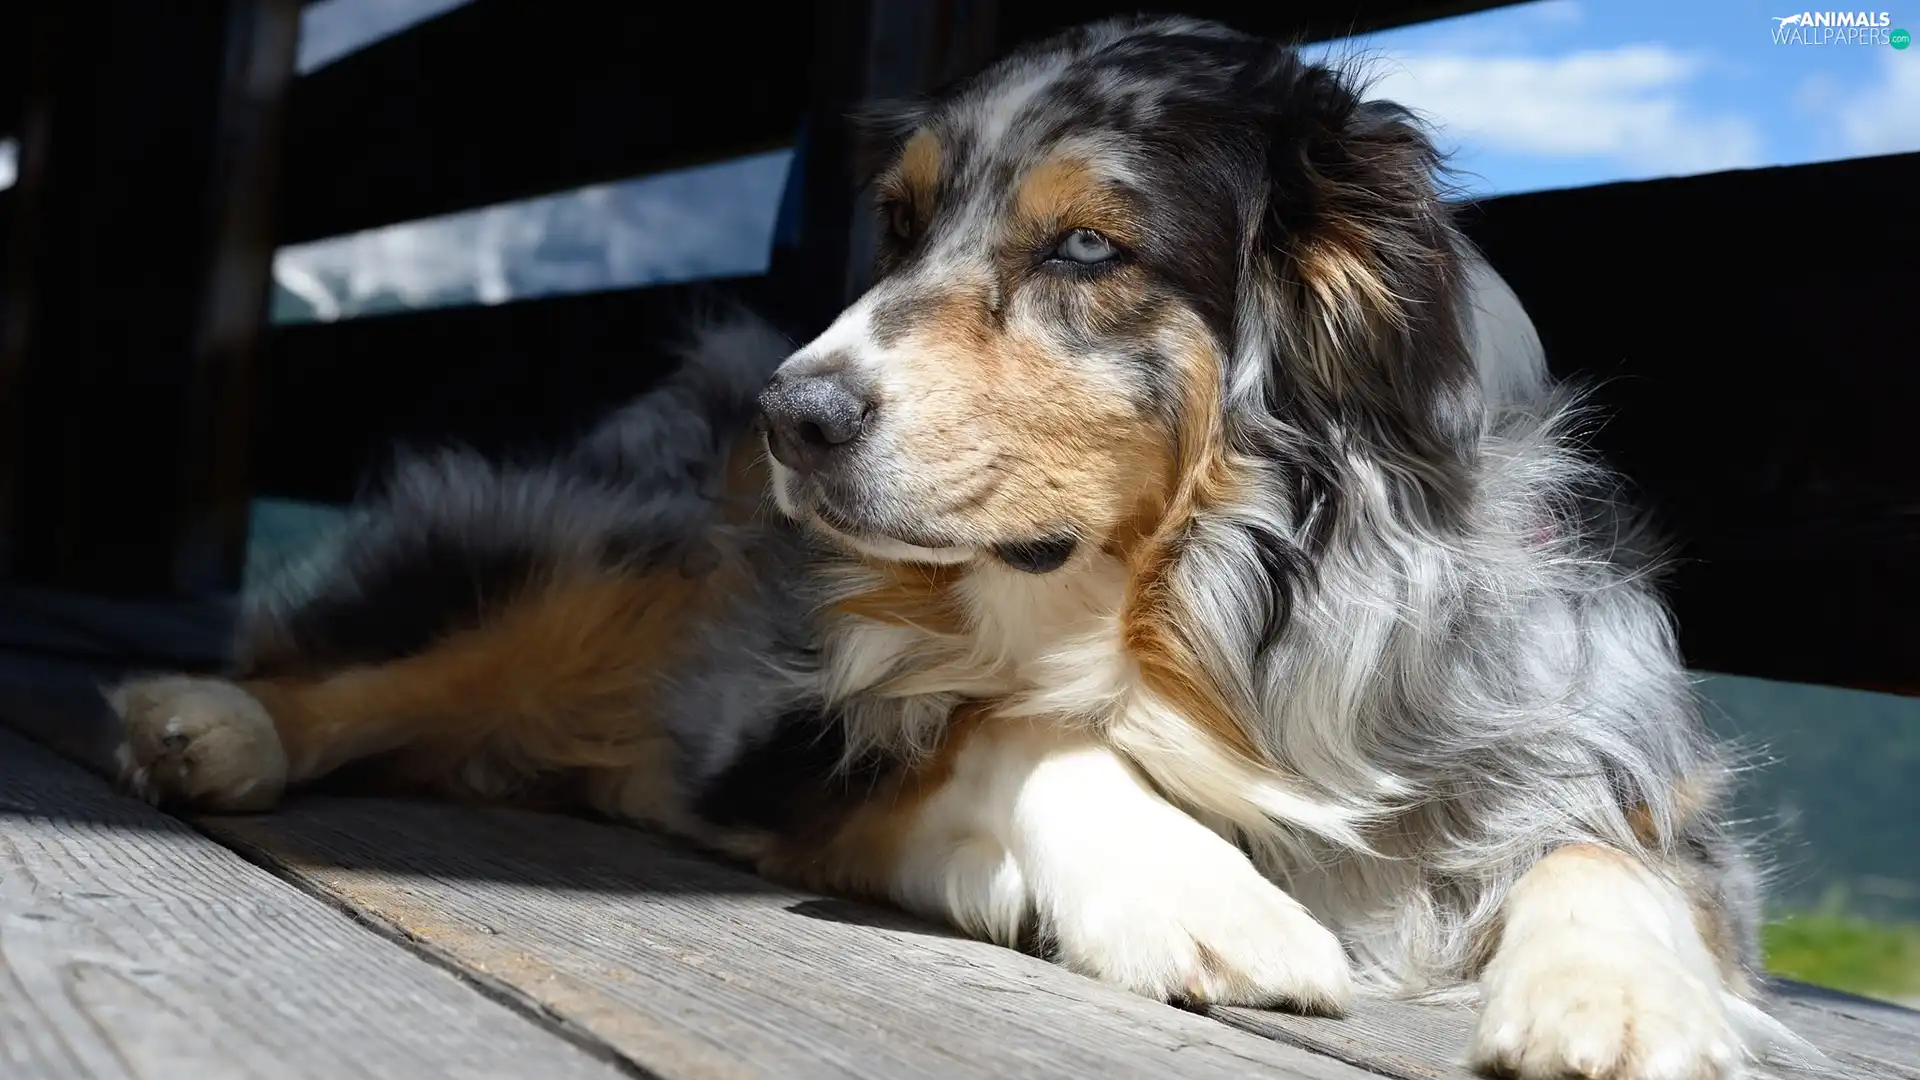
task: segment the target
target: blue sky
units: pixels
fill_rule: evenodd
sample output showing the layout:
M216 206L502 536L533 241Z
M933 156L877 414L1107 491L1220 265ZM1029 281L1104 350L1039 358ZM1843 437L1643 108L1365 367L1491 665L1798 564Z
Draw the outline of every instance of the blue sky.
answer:
M1382 33L1333 45L1335 54L1364 56L1378 79L1375 93L1418 107L1439 129L1472 191L1497 194L1753 166L1791 164L1920 149L1920 48L1894 49L1887 44L1782 44L1774 42L1775 17L1801 12L1798 6L1739 0L1544 0ZM1908 12L1890 10L1891 26L1920 29L1920 2Z

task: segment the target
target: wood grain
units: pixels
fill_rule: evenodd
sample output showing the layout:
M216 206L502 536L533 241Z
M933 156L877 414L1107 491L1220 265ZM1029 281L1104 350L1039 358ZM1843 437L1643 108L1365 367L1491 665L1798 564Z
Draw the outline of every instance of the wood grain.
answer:
M1344 1020L1294 1016L1257 1010L1231 1008L1211 1009L1208 1014L1233 1026L1405 1080L1477 1080L1463 1064L1476 1014L1468 1007L1373 1001L1361 1004ZM1827 1063L1793 1058L1776 1062L1773 1074L1783 1080L1808 1080L1838 1076L1862 1080L1920 1080L1920 1012L1782 980L1774 989L1768 1011L1830 1058Z
M201 819L201 829L300 884L298 889L173 819L108 792L100 780L0 732L0 1074L9 1077L140 1077L163 1080L239 1077L750 1077L1257 1076L1351 1080L1370 1073L1414 1080L1458 1080L1472 1016L1466 1009L1370 1002L1342 1021L1227 1008L1196 1016L1098 986L1037 960L945 934L897 913L794 893L627 828L519 812L378 800L308 798L267 817ZM1773 1011L1828 1054L1832 1068L1784 1075L1920 1080L1920 1012L1786 983ZM378 934L302 888L345 906Z
M903 916L790 892L627 828L505 810L313 797L266 817L207 819L201 823L220 838L279 865L445 957L505 985L605 1042L646 1070L667 1077L869 1078L1140 1077L1262 1077L1354 1080L1366 1074L1341 1063L1082 979L1040 960L934 931Z
M544 1080L612 1080L629 1074L481 993L465 982L174 820L134 800L110 794L103 782L14 735L0 731L0 1074L9 1080L303 1078L540 1077Z
M1252 1070L1280 1076L1356 1076L1354 1069L1411 1080L1458 1080L1474 1014L1464 1008L1367 1001L1341 1021L1239 1009L1210 1010L1219 1025L1100 987L1036 960L944 934L899 914L796 894L624 828L498 809L467 809L385 801L314 798L266 818L207 819L212 832L299 876L448 958L522 992L537 1006L568 1018L651 1071L668 1076L1211 1076ZM1920 1012L1785 983L1773 1011L1832 1058L1830 1070L1785 1068L1783 1077L1849 1076L1869 1080L1920 1080ZM1264 1047L1237 1038L1229 1027L1274 1041Z

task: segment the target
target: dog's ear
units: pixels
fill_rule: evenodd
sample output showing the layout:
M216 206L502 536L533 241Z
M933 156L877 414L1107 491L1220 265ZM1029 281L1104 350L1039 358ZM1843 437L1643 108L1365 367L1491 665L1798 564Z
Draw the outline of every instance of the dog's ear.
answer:
M1246 93L1262 107L1265 124L1265 204L1255 248L1280 340L1274 341L1276 406L1303 423L1336 427L1348 438L1358 438L1426 509L1445 514L1464 505L1484 414L1466 323L1462 250L1438 186L1441 155L1411 112L1387 102L1364 101L1354 80L1335 69L1303 63L1291 50L1278 50L1248 70Z
M919 98L874 101L864 104L848 117L853 158L851 164L852 172L859 190L865 190L897 159L907 139L921 126L929 111L928 102Z

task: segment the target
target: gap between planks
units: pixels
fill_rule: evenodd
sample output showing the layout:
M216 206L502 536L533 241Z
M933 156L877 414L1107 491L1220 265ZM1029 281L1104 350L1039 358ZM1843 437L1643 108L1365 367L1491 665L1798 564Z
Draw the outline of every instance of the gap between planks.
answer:
M622 1080L632 1072L595 1057L350 919L335 907L294 888L171 817L110 791L102 780L0 729L0 1072L10 1079L275 1080L282 1077L411 1080L539 1075L550 1080Z
M265 817L202 819L213 834L324 888L460 965L519 988L544 1007L571 1019L645 1068L665 1076L881 1077L1275 1077L1308 1080L1356 1080L1368 1071L1099 984L1034 958L942 932L894 912L794 893L628 828L500 809L315 797Z

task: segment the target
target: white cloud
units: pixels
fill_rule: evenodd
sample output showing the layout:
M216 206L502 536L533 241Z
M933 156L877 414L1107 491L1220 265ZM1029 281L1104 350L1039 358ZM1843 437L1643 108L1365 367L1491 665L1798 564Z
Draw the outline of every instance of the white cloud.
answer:
M1582 22L1585 17L1584 7L1576 0L1542 0L1540 2L1526 6L1526 10L1535 18L1541 22L1557 25L1570 25Z
M1881 77L1878 83L1855 95L1842 99L1836 111L1840 131L1850 151L1862 155L1897 153L1920 150L1920 58L1884 48L1880 55Z
M1554 158L1594 158L1608 160L1625 174L1641 177L1694 173L1760 164L1762 137L1752 121L1736 115L1706 113L1689 106L1685 91L1701 70L1695 59L1660 45L1635 45L1556 57L1463 55L1431 53L1396 56L1379 65L1372 96L1392 99L1420 111L1441 130L1443 140L1489 151Z
M1578 0L1537 0L1533 2L1513 4L1459 16L1402 26L1335 42L1336 48L1345 47L1348 53L1397 55L1403 53L1489 55L1494 54L1539 54L1554 39L1561 38L1586 20L1586 10Z

